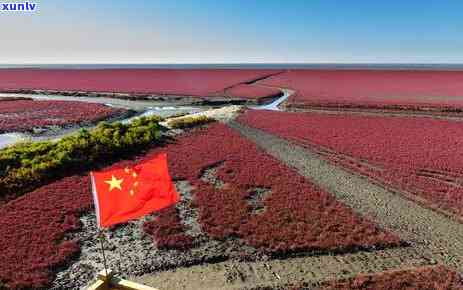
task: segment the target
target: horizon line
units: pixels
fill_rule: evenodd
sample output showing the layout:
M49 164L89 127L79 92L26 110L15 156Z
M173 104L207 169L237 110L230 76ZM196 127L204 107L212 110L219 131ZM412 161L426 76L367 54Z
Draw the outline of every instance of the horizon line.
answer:
M132 65L130 64L137 65L202 65L200 64L226 65L230 64L232 65L236 64L241 65L253 64L258 65L270 65L275 64L279 65L290 64L302 65L323 64L377 64L381 65L396 64L425 65L445 64L452 65L463 65L463 62L453 62L449 61L447 62L443 61L437 62L414 62L392 61L385 62L365 61L322 61L300 62L252 62L235 62L230 62L26 62L20 63L0 62L0 65L13 65L17 66L22 65Z

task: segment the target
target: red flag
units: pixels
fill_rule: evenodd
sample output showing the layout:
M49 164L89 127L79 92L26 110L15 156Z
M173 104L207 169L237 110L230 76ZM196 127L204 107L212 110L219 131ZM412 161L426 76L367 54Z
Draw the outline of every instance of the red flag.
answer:
M175 203L179 200L179 196L168 172L167 155L162 153L150 160L139 163L138 165L115 169L105 170L98 172L91 172L93 196L97 215L97 219L99 227L106 227L140 217L169 206Z

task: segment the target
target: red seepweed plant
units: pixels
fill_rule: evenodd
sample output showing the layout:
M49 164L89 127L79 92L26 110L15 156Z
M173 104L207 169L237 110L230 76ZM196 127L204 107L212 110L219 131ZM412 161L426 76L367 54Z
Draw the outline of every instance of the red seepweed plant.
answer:
M126 110L113 108L100 104L82 102L64 101L45 101L23 100L13 100L11 101L4 101L0 102L0 132L24 131L28 131L38 127L55 126L61 126L78 124L86 122L91 123L103 120L122 113Z
M263 130L311 148L335 163L355 172L368 176L383 184L412 195L431 206L450 211L461 216L463 212L463 187L461 181L463 177L462 163L463 138L460 132L462 123L455 121L421 118L366 116L334 114L269 112L259 112L249 112L240 117L239 121L250 126Z
M80 229L80 223L78 218L81 213L90 209L92 204L90 191L89 180L88 176L72 176L42 187L2 206L0 210L0 280L12 289L46 288L53 277L54 269L63 265L73 257L79 253L79 245L73 241L64 241L65 233Z
M241 84L226 90L226 94L232 97L244 99L248 99L259 100L279 96L281 93L280 89L268 87L256 85Z
M345 107L369 109L420 110L457 111L463 110L463 71L435 71L417 70L413 71L375 70L291 70L291 71L276 75L258 82L260 84L279 87L287 87L296 90L297 94L291 96L288 101L288 106L303 107Z
M304 251L327 252L351 251L360 248L376 248L395 246L401 243L397 236L377 227L374 223L359 216L328 193L318 188L295 172L260 150L253 144L223 124L213 124L206 128L198 129L162 148L156 148L136 160L118 162L112 166L124 166L161 152L167 152L171 176L176 180L188 180L193 187L193 205L197 210L201 230L210 238L218 240L240 239L245 243L262 251L277 255ZM0 280L12 289L47 287L52 280L55 272L79 253L79 245L65 239L65 233L80 230L79 216L92 208L89 176L71 176L41 187L1 206L0 211L0 257ZM162 211L155 219L144 224L144 230L153 236L159 248L186 250L195 246L195 238L188 235L188 229L175 206ZM216 168L216 177L224 184L217 186L203 178L204 171L211 167ZM259 196L260 188L265 191L265 195Z
M317 187L292 170L258 149L255 145L224 125L215 124L206 129L197 131L162 149L168 153L170 170L176 180L188 180L193 186L194 203L198 210L200 227L211 238L222 240L230 238L240 238L249 245L270 253L279 254L301 251L342 251L363 248L397 245L401 242L396 236L378 228L375 224L357 215L349 208L335 200L333 196ZM154 236L157 241L174 240L182 231L171 232L162 230L167 223L179 230L180 219L166 215L162 215L147 225L152 234L154 228L159 228ZM205 170L216 165L216 176L224 185L219 187L201 178ZM260 188L268 192L265 197L256 197L256 193ZM258 199L262 205L260 210L256 210L253 199ZM183 237L179 242L179 247L183 247ZM169 214L174 215L179 214L173 210Z
M69 69L17 69L13 70L0 70L0 91L31 90L44 90L97 92L147 94L155 94L185 96L212 96L217 93L222 93L225 89L234 85L247 82L277 73L279 71L271 70L248 69L244 70L238 69L81 69L77 70Z

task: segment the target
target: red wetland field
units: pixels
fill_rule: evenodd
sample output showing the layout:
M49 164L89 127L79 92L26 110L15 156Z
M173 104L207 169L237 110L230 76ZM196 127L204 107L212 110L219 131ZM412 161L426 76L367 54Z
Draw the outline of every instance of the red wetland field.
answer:
M192 96L212 96L218 93L223 94L224 90L235 85L252 81L279 72L275 70L246 69L242 70L236 69L2 69L0 73L0 90L4 91L25 89L38 90L105 92L161 94Z
M76 136L37 143L25 142L0 150L1 183L15 190L0 205L0 289L83 289L104 266L99 254L98 233L88 170L129 166L167 152L169 171L181 198L177 204L147 216L105 229L107 262L117 275L160 289L307 289L371 289L463 289L463 108L463 71L346 70L175 69L0 69L0 91L9 93L0 99L0 132L39 132L69 131L104 120L109 121L95 129L81 130ZM127 93L133 96L88 94L87 102L102 96L132 99L114 101L140 104L140 113L158 110L158 104L171 97L180 103L166 105L169 109L183 106L189 98L175 98L181 96L218 98L217 106L241 98L240 103L267 101L293 92L283 104L266 106L279 111L265 111L262 106L227 106L211 112L186 116L184 129L171 129L163 125L166 119L154 116L124 124L111 124L115 118L127 118L137 110L117 109L108 105L80 102L75 99L92 92ZM60 100L37 101L29 90L44 90L64 93ZM188 106L208 110L212 107L209 100ZM166 97L138 100L151 94ZM409 111L399 113L388 109ZM28 91L32 97L23 97Z
M344 106L374 108L410 108L414 109L430 107L439 108L463 108L463 71L399 70L290 70L285 73L270 77L259 82L261 84L278 87L284 87L294 89L298 93L289 99L289 106L301 107L312 106L321 106L331 107Z
M114 108L100 104L88 103L82 102L60 101L51 101L19 100L0 99L0 133L9 132L16 132L29 131L35 128L43 128L49 126L60 126L75 125L85 123L94 123L105 119L123 114L127 110Z
M414 117L365 116L346 114L292 113L283 112L256 111L247 113L239 118L241 122L251 126L315 149L332 161L340 165L378 180L382 183L404 190L428 201L431 205L454 212L460 216L463 216L463 187L461 181L463 174L463 129L461 121L442 120Z
M213 124L209 128L195 131L160 149L153 149L142 158L149 158L161 151L168 154L170 171L174 180L186 180L193 185L194 206L198 212L198 221L203 232L211 239L222 241L239 238L246 244L267 253L282 255L296 252L313 251L321 253L330 253L399 246L402 242L396 235L380 228L373 222L360 216L338 201L328 192L319 188L278 161L261 151L252 143L225 125ZM90 177L86 174L68 177L41 187L0 207L0 234L4 237L0 242L0 279L11 289L47 287L60 267L79 255L79 243L74 240L65 240L65 233L82 230L79 216L91 209ZM164 209L155 219L144 224L144 231L152 236L158 248L187 250L196 246L194 237L189 236L176 207ZM216 177L224 184L217 186L202 177L207 168L217 168ZM124 166L135 161L122 161L112 166ZM260 174L260 168L266 168L269 174Z
M72 258L79 254L79 244L75 241L65 241L65 234L80 229L79 216L84 212L90 210L92 202L90 188L90 180L88 176L72 176L42 187L10 202L0 207L0 253L2 258L0 262L0 280L11 289L45 289L53 278L57 268L66 264Z
M268 87L256 85L250 85L242 84L233 87L227 90L226 89L226 94L231 97L247 99L262 99L274 97L281 95L281 91L279 89L275 88Z
M299 251L341 251L358 248L367 248L373 246L391 246L401 243L397 237L378 228L371 222L358 216L328 193L320 189L304 178L260 150L253 144L226 126L217 124L212 126L207 130L201 130L163 149L170 156L169 163L173 177L178 180L187 180L196 188L193 193L199 213L199 220L203 230L212 238L223 240L232 237L239 237L249 245L269 252L280 253ZM178 226L179 218L174 216L176 211L169 211L149 227L155 234L162 244L169 240L175 245L174 239L178 239L179 247L183 247L186 239ZM222 182L223 186L215 186L201 178L204 171L211 167L216 167L217 178ZM165 223L173 225L164 229L179 229L180 231L164 231L162 227ZM260 168L266 168L267 174L260 174ZM166 235L175 234L170 240ZM189 154L193 150L196 154Z

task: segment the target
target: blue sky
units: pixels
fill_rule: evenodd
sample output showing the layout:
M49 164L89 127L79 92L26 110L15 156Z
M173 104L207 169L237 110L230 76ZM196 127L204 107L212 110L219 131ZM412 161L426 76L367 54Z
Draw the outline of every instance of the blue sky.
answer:
M326 0L247 0L198 1L188 0L165 1L151 0L121 0L77 1L44 0L38 1L39 11L33 14L0 12L1 63L126 63L277 62L451 62L463 63L463 1L443 0L439 1L413 0L400 1Z

